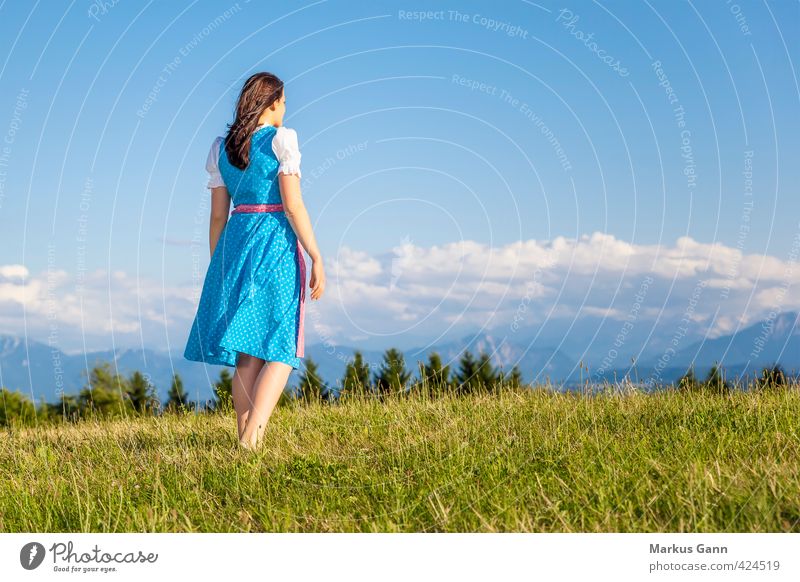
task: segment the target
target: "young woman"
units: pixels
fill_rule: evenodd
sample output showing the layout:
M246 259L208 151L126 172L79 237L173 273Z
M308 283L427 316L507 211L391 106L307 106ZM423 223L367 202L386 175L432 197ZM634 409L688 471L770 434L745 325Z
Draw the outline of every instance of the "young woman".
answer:
M184 354L188 360L235 367L232 394L237 420L240 446L253 450L261 442L266 423L283 391L291 371L298 368L304 353L305 248L312 262L310 279L311 299L320 300L326 286L323 263L301 194L300 154L296 130L284 127L285 97L283 82L273 74L264 72L252 75L245 83L238 98L235 118L225 137L217 137L212 144L206 164L212 197L209 237L211 257L196 315ZM229 218L231 200L235 208Z

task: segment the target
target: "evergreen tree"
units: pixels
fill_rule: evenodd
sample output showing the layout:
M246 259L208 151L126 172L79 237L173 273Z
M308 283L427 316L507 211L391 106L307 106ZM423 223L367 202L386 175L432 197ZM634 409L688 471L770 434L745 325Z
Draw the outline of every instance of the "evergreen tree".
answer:
M505 375L501 374L503 378L502 382L507 386L512 389L517 389L523 386L524 382L522 376L521 371L516 363L512 368L511 372Z
M13 423L18 423L22 425L29 425L33 423L36 417L36 409L34 404L22 393L16 391L12 392L4 388L0 389L0 426L9 426Z
M369 365L364 361L362 353L356 349L353 360L347 363L342 383L342 394L371 392L372 388L370 381L370 376Z
M117 373L112 372L109 363L105 362L96 366L91 370L87 383L78 395L78 404L81 416L88 417L96 414L105 417L124 416L134 411L131 401L127 398L128 390L127 380Z
M715 394L725 394L731 392L731 386L723 377L720 369L716 362L710 370L703 384L704 388Z
M701 386L701 384L696 377L692 367L679 379L677 387L679 391L694 391L698 390Z
M134 409L140 413L148 413L153 411L160 405L155 388L141 372L135 371L130 377L127 383L127 394Z
M465 393L472 393L477 387L478 364L473 355L469 350L465 350L459 361L459 368L455 375L455 381L458 392Z
M81 405L78 395L67 395L62 392L57 401L53 403L43 403L42 407L43 417L54 420L59 419L63 421L77 421L81 416Z
M227 368L223 368L220 372L219 380L212 385L214 393L214 399L211 406L211 410L222 412L232 410L233 406L232 393L232 385L233 377Z
M452 382L450 376L451 370L449 365L443 366L440 355L436 352L429 353L428 364L420 363L420 376L424 385L425 385L430 393L437 394L441 394L447 391L451 386Z
M490 392L495 392L502 377L495 367L492 363L490 355L482 351L479 356L477 367L477 381L481 389Z
M756 381L756 390L762 390L774 388L783 388L787 386L787 380L784 372L781 366L776 363L771 368L767 367L762 369L761 377Z
M375 383L379 395L382 396L392 393L399 394L405 392L408 383L412 375L406 368L403 353L394 348L389 348L384 354L384 360L380 369L375 375Z
M323 381L318 371L318 365L311 358L307 357L304 360L304 369L300 379L298 387L299 393L298 397L305 401L321 401L328 398L328 390Z
M184 389L183 382L179 374L176 372L173 376L172 382L168 394L168 398L166 406L166 410L173 412L180 412L192 409L191 408L189 403L188 394Z

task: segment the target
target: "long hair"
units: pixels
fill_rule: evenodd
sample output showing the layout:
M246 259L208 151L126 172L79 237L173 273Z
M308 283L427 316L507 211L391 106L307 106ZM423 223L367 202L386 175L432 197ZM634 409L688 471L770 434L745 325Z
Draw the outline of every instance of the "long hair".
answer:
M250 160L250 150L251 138L258 124L259 118L266 108L282 96L284 84L276 75L268 72L259 72L251 76L244 84L239 96L236 108L236 116L232 124L228 125L229 129L225 139L225 147L230 163L234 166L242 170L248 167Z

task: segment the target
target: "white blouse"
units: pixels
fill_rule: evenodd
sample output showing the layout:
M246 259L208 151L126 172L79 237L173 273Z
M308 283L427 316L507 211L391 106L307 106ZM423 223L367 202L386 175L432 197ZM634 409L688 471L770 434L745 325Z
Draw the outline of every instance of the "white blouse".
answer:
M297 134L295 130L284 126L279 126L272 141L272 149L279 163L278 173L291 174L296 174L301 177L300 165L301 155L299 150ZM207 186L209 189L225 185L218 167L218 161L223 140L223 136L217 136L213 142L206 161L206 169L209 175ZM259 125L256 130L265 126Z

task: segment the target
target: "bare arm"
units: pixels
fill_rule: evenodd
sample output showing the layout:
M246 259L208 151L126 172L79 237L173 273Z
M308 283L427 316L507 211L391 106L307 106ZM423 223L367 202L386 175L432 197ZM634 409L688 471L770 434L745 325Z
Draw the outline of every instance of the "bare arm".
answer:
M308 213L301 195L300 178L295 174L288 174L278 173L280 191L285 214L298 238L301 244L313 262L310 285L312 289L311 299L319 299L324 289L325 279L322 257L317 244Z
M225 186L221 186L212 188L212 198L209 235L210 253L212 256L221 234L227 222L230 208L230 196Z

